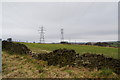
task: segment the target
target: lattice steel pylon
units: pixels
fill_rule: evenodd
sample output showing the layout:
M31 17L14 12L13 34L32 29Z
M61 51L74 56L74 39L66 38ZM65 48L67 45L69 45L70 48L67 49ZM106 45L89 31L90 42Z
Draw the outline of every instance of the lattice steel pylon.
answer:
M43 26L38 28L40 29L38 30L40 34L40 43L45 43L45 37L44 36L45 32L43 31L45 31Z
M63 36L64 33L62 28L61 31L61 41L64 41L64 34Z

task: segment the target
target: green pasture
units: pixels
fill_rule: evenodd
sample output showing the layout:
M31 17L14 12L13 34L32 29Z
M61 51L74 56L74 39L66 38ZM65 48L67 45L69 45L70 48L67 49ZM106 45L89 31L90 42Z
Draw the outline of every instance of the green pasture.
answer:
M70 49L74 49L77 53L82 54L87 53L100 54L104 54L104 55L109 57L118 58L118 48L106 47L95 46L87 45L82 45L68 44L46 44L32 43L21 43L24 44L30 49L34 52L39 53L47 51L52 51L56 49L65 48Z

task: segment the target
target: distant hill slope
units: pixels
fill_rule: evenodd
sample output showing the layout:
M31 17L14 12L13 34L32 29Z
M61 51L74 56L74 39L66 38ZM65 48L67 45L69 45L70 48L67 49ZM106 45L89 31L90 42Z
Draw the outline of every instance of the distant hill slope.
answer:
M114 41L110 42L107 42L111 44L109 45L112 47L118 47L120 42L118 41Z

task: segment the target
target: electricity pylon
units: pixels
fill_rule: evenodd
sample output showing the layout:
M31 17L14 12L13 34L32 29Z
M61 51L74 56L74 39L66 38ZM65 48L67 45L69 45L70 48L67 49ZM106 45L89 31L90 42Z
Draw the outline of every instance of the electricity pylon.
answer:
M38 28L40 29L38 30L40 35L40 43L45 43L45 40L44 33L45 35L44 31L45 31L43 26Z

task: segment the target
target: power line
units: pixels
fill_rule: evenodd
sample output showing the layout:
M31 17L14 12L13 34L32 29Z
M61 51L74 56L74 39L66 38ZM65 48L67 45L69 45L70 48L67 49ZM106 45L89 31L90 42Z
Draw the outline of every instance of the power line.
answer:
M45 31L43 26L38 28L40 29L38 30L40 35L40 43L45 43L45 40L44 33L45 35L44 31Z

